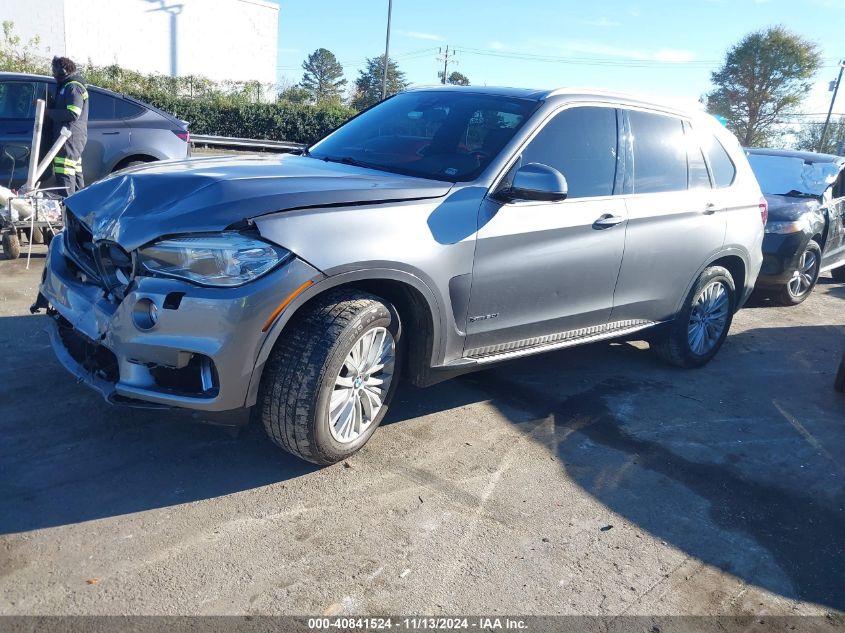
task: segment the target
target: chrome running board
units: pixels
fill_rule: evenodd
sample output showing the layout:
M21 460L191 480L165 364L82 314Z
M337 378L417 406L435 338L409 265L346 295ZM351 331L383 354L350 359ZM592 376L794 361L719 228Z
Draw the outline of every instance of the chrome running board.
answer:
M494 362L578 345L627 335L657 325L657 322L642 320L625 320L592 327L584 328L484 347L470 349L465 352L465 360L470 360L480 364Z

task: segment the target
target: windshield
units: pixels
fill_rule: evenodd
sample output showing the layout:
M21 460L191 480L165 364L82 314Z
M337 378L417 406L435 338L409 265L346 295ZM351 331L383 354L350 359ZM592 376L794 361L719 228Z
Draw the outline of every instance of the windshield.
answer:
M762 191L769 194L788 195L822 196L827 189L834 183L842 166L830 162L816 163L805 162L802 158L796 157L749 153L748 158Z
M539 105L536 101L463 92L412 92L396 95L350 121L311 148L308 155L314 158L348 163L418 177L455 182L472 180L482 172Z

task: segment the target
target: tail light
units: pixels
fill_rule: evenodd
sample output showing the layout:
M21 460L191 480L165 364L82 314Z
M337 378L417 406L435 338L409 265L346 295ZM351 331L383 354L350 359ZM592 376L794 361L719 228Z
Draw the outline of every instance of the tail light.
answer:
M765 198L761 197L759 204L759 208L763 225L765 226L768 220L769 211L768 210L768 204Z
M190 143L190 132L188 131L173 130L173 133L182 140L186 142L186 143Z

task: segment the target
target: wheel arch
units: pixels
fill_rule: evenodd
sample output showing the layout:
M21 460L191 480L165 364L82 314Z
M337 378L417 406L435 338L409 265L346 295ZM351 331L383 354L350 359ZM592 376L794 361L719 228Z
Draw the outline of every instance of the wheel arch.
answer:
M737 299L735 311L739 309L750 294L750 289L746 287L747 278L749 267L747 254L734 248L715 252L708 257L705 262L695 273L676 304L674 315L682 310L687 297L700 276L706 269L712 266L722 266L729 271L734 281Z
M733 279L738 301L735 309L740 309L739 301L744 293L747 271L746 263L738 254L730 254L716 259L708 264L707 267L716 266L720 266L727 269Z
M122 158L112 166L108 173L112 173L126 167L130 163L138 161L145 162L154 162L160 160L160 159L149 154L135 153Z
M434 294L425 282L408 272L391 269L369 269L342 273L324 278L309 287L293 300L271 327L262 345L255 363L247 396L246 407L255 404L261 378L267 359L286 326L294 316L327 292L342 288L366 292L384 299L394 305L399 314L408 345L406 367L406 377L413 384L420 386L427 384L431 367L442 352L442 337L444 312Z

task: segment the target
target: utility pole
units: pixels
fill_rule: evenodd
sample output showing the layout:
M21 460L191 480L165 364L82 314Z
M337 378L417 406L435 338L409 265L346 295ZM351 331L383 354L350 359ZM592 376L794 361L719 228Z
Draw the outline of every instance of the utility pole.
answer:
M386 99L387 93L387 83L389 59L389 51L392 7L392 0L388 0L388 14L386 36L385 53L383 63L383 77L382 96L382 100Z
M839 63L840 68L838 77L833 88L833 94L828 112L822 131L818 149L817 150L820 154L823 150L828 128L843 75L843 71L845 71L845 59Z
M449 46L447 45L444 53L443 48L439 49L440 56L438 59L438 61L442 60L444 64L442 77L441 78L441 83L445 85L447 82L448 70L448 66L450 62L455 63L453 58L450 60L450 53ZM454 57L455 53L454 48L451 52L452 58Z

